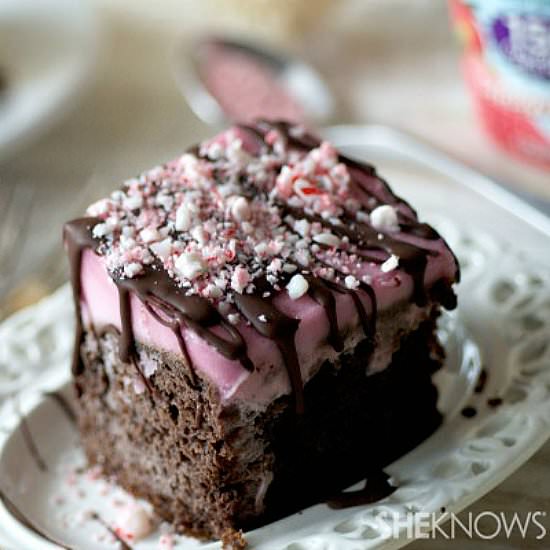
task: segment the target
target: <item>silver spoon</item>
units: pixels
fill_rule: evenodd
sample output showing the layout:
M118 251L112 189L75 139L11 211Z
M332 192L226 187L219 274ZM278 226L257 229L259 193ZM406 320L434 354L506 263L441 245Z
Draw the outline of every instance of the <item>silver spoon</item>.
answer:
M176 49L173 65L174 77L179 88L197 117L209 125L218 126L226 124L229 119L218 99L212 94L205 83L203 70L207 61L208 47L214 45L247 56L252 60L271 72L274 80L302 110L307 123L313 126L319 126L328 121L333 115L335 110L335 99L323 78L313 67L302 60L280 52L276 52L260 45L227 37L213 37L205 36L189 41ZM263 116L269 118L271 113L267 112Z

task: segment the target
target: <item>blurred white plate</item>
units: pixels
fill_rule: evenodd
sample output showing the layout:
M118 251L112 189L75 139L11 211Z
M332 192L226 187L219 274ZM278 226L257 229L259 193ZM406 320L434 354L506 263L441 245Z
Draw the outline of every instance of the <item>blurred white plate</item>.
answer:
M401 195L419 209L421 218L435 223L459 257L463 272L457 311L442 318L442 337L447 353L445 368L437 374L441 408L445 414L444 424L428 439L386 469L399 488L380 503L333 511L323 503L245 534L254 550L390 550L409 543L405 526L412 512L440 513L458 512L499 484L533 454L550 435L550 283L547 251L550 226L548 219L477 174L391 130L369 127L340 127L326 133L350 154L373 161ZM69 289L65 286L42 303L20 313L0 325L0 373L10 384L0 413L0 486L31 523L47 531L50 536L80 550L112 549L107 530L84 513L96 510L110 525L116 525L118 502L130 498L84 475L74 475L74 468L85 464L76 431L59 404L43 391L60 389L68 396L72 312ZM0 504L0 546L10 549L43 550L56 548L32 531L9 508ZM186 537L177 537L177 550L219 549L219 543L204 544ZM158 532L131 547L137 550L160 549ZM473 391L481 363L488 371L488 380L481 394ZM381 511L396 515L402 526L395 539ZM459 413L466 404L478 410L474 418L465 418ZM30 432L46 471L34 455L26 434ZM503 401L499 407L491 407L489 399L499 396Z
M70 107L77 92L81 89L93 65L97 42L97 28L95 14L86 0L0 0L0 71L4 74L7 86L0 94L0 159L7 157L29 141L36 138Z

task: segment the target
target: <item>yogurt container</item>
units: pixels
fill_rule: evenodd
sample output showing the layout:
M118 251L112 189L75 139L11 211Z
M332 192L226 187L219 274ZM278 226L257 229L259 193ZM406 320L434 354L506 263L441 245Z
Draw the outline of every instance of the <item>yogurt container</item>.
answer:
M451 13L455 27L464 46L463 71L468 86L472 94L477 112L484 127L495 142L506 151L529 162L550 170L550 0L450 0Z

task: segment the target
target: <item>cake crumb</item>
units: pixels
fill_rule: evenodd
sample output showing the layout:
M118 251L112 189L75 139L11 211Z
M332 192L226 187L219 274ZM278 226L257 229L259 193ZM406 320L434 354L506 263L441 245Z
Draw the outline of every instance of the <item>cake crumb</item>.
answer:
M222 546L222 550L241 550L245 549L249 545L243 535L242 531L237 531L231 528L227 528L221 535Z
M160 538L158 544L158 549L161 550L173 550L174 546L174 537L170 534L163 534Z
M126 504L119 512L115 524L115 530L120 537L126 541L138 541L148 536L154 530L154 523L152 518L148 511L139 504L135 502L131 502Z

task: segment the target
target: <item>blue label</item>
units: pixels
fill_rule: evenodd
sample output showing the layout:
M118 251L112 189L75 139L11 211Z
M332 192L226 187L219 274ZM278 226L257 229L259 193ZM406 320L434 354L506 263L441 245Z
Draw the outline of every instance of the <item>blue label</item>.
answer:
M550 19L530 14L511 14L500 16L493 20L491 27L492 37L496 46L504 56L517 66L524 70L530 75L544 79L550 80Z
M515 87L545 98L550 96L550 0L466 0L466 4L472 8L477 25L482 37L483 55L487 64L499 73L501 77Z

